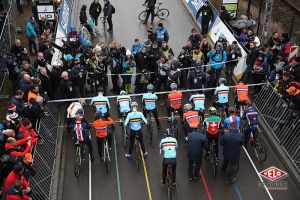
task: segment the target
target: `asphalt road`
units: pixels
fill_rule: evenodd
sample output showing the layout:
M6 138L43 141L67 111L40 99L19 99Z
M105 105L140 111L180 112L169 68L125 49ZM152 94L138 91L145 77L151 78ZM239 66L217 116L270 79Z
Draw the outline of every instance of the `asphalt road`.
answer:
M117 200L119 195L125 200L144 200L149 199L143 167L138 173L136 170L133 162L126 159L124 155L128 150L122 147L121 129L116 125L116 149L113 149L111 156L112 160L111 167L111 171L107 174L103 163L101 163L97 154L97 148L94 134L92 135L95 158L91 168L91 185L89 182L89 166L88 161L84 163L80 176L76 178L73 173L74 151L74 146L69 135L64 137L65 155L64 183L62 184L64 200L82 200L89 199L90 191L92 199L102 199ZM222 200L230 200L237 199L239 200L270 199L265 189L257 187L259 180L257 175L246 154L242 151L237 183L233 185L226 185L226 177L220 175L220 170L217 178L214 178L209 165L204 161L202 169L208 191L204 188L204 182L201 180L190 182L187 175L187 154L186 147L183 143L183 132L180 131L178 156L177 157L177 186L174 192L174 199L192 199L209 199L207 193L211 194L211 199ZM101 40L110 42L114 40L118 41L128 48L130 48L134 38L138 37L142 39L146 37L147 26L140 23L137 17L142 8L143 1L135 0L127 0L117 1L112 1L116 9L116 13L113 17L114 29L114 34L103 33L102 27L98 27L98 37L94 42ZM193 26L189 18L179 0L165 0L163 6L167 6L170 11L170 15L167 21L163 22L169 31L170 37L170 45L177 55L185 42ZM154 128L154 133L153 142L151 146L145 142L149 155L146 160L146 164L152 198L154 200L160 200L167 199L166 194L166 189L162 187L160 183L161 177L161 165L162 159L159 153L158 145L163 135ZM295 200L299 199L299 192L296 188L291 179L289 177L283 180L288 181L288 190L280 191L270 191L274 199L278 199ZM262 164L253 159L254 162L259 172L271 166L276 166L284 171L284 166L267 143L268 156L267 161ZM111 114L116 121L117 119L117 113L115 99L111 99ZM92 108L85 108L87 120L91 122L93 117ZM164 106L159 106L159 116L166 116L166 110ZM167 121L161 119L162 129L168 128ZM78 3L90 5L90 1L85 1ZM253 151L249 149L250 156L254 158ZM119 174L119 179L117 179L117 170ZM80 4L78 7L78 13L81 6ZM118 192L118 184L121 188ZM209 106L209 100L206 105ZM139 101L140 97L136 99Z

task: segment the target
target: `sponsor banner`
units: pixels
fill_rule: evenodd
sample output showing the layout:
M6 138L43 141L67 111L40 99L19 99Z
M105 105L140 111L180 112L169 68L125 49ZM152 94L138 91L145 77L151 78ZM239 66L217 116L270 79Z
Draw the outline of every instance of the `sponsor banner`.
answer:
M55 13L38 13L38 17L40 21L42 17L44 17L48 20L55 20Z
M261 182L260 180L258 183L258 188L262 188L265 186L270 190L288 190L288 181L286 180L282 180L288 176L287 172L284 171L273 166L260 172L260 176L265 179L265 180Z
M226 9L231 16L232 19L236 19L238 7L238 0L223 0L222 2L222 6L225 6Z
M215 10L214 13L214 19L211 23L209 27L209 31L208 35L214 44L217 41L220 35L224 36L227 40L230 45L233 41L237 41L233 35L223 22L221 20ZM238 45L241 50L242 56L234 70L234 76L239 80L242 76L247 66L246 65L246 58L247 54L238 42ZM195 16L199 8L204 5L205 0L186 0L188 5L188 6L193 13ZM199 23L200 22L202 20L198 19ZM233 1L230 3L235 3Z
M37 5L37 9L38 13L48 13L46 12L53 13L54 11L54 6L52 5Z
M239 0L223 0L222 3L225 4L229 4L233 3L238 4Z

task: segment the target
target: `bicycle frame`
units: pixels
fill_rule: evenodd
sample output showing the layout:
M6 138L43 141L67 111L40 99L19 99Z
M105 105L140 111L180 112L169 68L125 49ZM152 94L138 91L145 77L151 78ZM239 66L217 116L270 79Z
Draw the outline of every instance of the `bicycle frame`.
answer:
M123 134L123 138L124 142L123 140L123 146L126 147L127 143L128 134L127 133L127 127L125 126L126 114L127 113L123 113L122 116L122 127L123 131L122 129Z
M172 135L173 133L172 137L174 137L178 138L178 126L176 116L175 116L178 111L176 110L174 111L172 111L171 114L171 125Z
M103 152L104 162L106 166L106 169L107 173L109 172L110 164L110 160L111 162L109 152L109 147L107 138L105 138L104 141L103 148Z

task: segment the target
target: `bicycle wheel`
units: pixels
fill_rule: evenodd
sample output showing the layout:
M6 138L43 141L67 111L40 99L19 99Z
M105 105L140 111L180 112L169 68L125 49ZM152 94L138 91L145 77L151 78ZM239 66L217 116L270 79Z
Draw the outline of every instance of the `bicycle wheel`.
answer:
M148 125L147 124L147 129L148 141L151 146L152 143L153 129L150 121Z
M210 146L210 152L209 150L210 157L210 161L213 166L213 176L216 177L217 175L217 168L216 155L214 145L216 144L212 143Z
M81 161L80 150L81 147L76 147L76 158L74 164L74 174L77 178L79 176L80 172Z
M110 158L109 153L107 140L105 144L104 147L105 145L104 150L104 159L106 168L106 172L109 173L110 167Z
M144 22L146 18L147 14L147 11L143 11L139 14L138 19L142 22Z
M265 161L267 157L267 153L263 140L259 134L258 135L256 139L256 141L254 145L254 150L256 157L259 162L263 162Z
M124 127L124 123L122 127L123 142L123 147L126 148L127 144L127 130L125 126Z
M169 10L168 10L164 8L159 10L158 10L157 14L156 12L158 18L163 20L167 19L167 18L169 15Z
M140 167L140 158L141 160L140 156L140 152L139 143L135 145L135 150L136 158L135 156L136 166L136 170L139 171Z
M166 178L167 190L168 200L171 200L172 198L172 179L169 174Z

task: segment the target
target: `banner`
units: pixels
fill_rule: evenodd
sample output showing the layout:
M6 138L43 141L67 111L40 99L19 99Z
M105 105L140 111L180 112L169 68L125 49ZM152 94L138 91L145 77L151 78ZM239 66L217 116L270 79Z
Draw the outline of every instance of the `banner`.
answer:
M220 35L224 36L230 45L233 41L237 41L233 34L230 31L227 27L222 21L219 17L217 12L213 9L214 14L214 18L211 22L209 26L209 31L208 35L214 44L217 41ZM238 45L241 50L242 56L234 70L234 75L238 81L242 76L247 66L246 65L246 58L247 54L240 44L238 42ZM201 8L206 0L184 0L188 3L188 8L191 10L194 15L196 15L197 11ZM198 20L201 24L201 15Z

